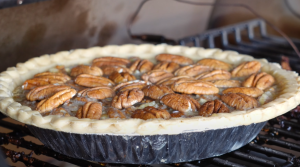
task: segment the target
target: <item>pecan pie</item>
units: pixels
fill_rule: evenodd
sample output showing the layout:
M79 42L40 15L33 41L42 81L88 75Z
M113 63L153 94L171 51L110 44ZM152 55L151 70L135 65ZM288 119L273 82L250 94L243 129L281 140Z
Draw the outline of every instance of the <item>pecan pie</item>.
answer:
M189 131L199 131L259 123L283 113L296 106L300 100L300 89L299 78L296 73L283 70L277 65L271 64L264 60L257 60L249 56L245 56L232 52L223 52L216 49L206 50L202 48L196 48L162 45L144 45L138 46L130 45L116 46L99 47L63 54L72 54L72 58L60 53L48 56L43 56L27 62L18 64L16 68L10 68L0 74L0 110L6 114L25 123L44 128L77 133L111 133L126 134L130 133L146 135L159 134L177 134ZM38 62L45 62L42 66Z

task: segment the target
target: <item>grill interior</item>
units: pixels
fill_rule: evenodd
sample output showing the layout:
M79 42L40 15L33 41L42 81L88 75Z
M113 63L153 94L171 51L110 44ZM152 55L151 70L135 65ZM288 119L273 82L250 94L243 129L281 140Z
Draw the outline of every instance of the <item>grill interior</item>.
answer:
M78 166L91 167L96 167L105 166L109 167L122 166L142 166L165 167L171 166L190 167L194 167L198 166L205 167L223 167L221 166L231 167L296 167L300 166L300 105L297 108L283 115L268 121L266 125L257 137L251 142L245 146L233 152L221 156L203 160L176 164L154 165L138 165L116 164L105 164L72 158L58 153L40 144L31 142L24 138L32 135L25 125L21 125L13 123L5 116L1 114L0 127L13 131L9 133L0 133L0 139L1 147L5 157L9 158L14 162L23 162L26 166L49 167L56 167L57 165L39 160L38 157L44 155L60 161L64 161ZM270 61L279 63L282 55L289 57L291 66L293 70L300 72L300 66L296 67L299 63L299 59L292 49L283 38L268 35L265 28L265 24L263 20L257 19L251 21L209 31L205 33L184 38L178 41L182 45L213 48L218 47L226 50L234 50L244 54L248 54L258 58L266 58ZM21 152L16 152L16 150L11 150L6 147L9 143L18 147L25 148L33 151L29 154L25 154ZM293 40L297 47L300 48L300 40L294 39ZM37 157L32 157L33 154L40 155Z

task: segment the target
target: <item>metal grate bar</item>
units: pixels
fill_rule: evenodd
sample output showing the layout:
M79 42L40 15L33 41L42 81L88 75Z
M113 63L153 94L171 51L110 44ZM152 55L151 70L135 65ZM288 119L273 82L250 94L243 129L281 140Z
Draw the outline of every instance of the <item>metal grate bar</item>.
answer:
M76 165L94 167L101 167L101 165L92 163L84 160L76 159L58 153L42 145L40 145L27 141L22 138L20 138L8 135L9 134L0 133L0 140L1 144L11 144L31 150L33 150L36 155L40 155L41 154L46 155L50 157L56 158L58 160L65 161Z
M13 162L19 162L17 161L23 162L26 166L30 166L47 167L58 167L58 166L50 164L46 162L41 161L35 158L31 157L32 155L32 153L28 154L26 154L23 152L16 152L12 150L6 149L5 147L1 146L2 151L4 152L6 156L10 158Z
M295 157L293 154L286 153L281 151L276 150L266 147L258 145L253 143L249 143L246 147L248 149L262 153L266 154L267 156L271 156L284 159L289 162L292 162Z
M294 133L290 131L282 129L269 126L267 126L263 129L266 131L268 131L268 133L272 136L278 136L278 137L282 136L292 138L296 140L300 140L300 135L296 133Z
M296 151L300 151L300 145L298 144L293 143L286 141L273 137L265 135L260 135L260 134L258 135L256 140L260 143L271 144L283 147L289 149L295 150Z
M254 163L259 164L266 166L276 167L280 167L280 165L272 161L261 158L257 156L252 155L245 153L244 153L240 151L235 151L231 153L228 153L234 156L234 157L241 158Z

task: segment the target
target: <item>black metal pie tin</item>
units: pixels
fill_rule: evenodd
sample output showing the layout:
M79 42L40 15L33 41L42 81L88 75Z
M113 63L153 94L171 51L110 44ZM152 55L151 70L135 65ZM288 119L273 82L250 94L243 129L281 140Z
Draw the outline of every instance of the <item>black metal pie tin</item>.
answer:
M264 126L266 122L251 124L247 126L241 126L230 128L202 131L204 132L192 132L173 135L151 135L139 136L119 135L97 134L82 134L70 133L45 129L30 125L27 126L33 134L35 136L48 147L60 153L76 158L106 163L142 164L150 164L173 163L193 161L221 155L237 149L245 145L255 138L256 136Z

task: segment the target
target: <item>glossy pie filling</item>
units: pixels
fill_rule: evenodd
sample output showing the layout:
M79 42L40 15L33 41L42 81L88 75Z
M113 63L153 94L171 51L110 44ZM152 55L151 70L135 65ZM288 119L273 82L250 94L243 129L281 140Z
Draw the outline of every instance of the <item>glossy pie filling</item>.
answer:
M32 78L27 80L13 91L13 97L15 101L29 107L33 110L38 110L43 116L52 115L59 115L63 117L72 117L98 119L121 118L119 119L137 118L146 120L158 118L169 119L173 117L185 117L201 116L206 117L215 116L219 113L229 113L238 110L246 110L258 107L271 101L276 98L278 90L274 77L267 73L261 72L261 64L256 61L244 62L236 66L214 59L203 59L195 61L183 56L167 54L158 54L155 62L134 57L126 59L113 57L107 57L97 58L93 60L92 64L88 64L68 67L62 66L57 66L43 73L39 73Z

